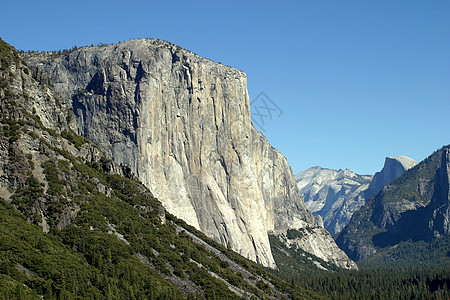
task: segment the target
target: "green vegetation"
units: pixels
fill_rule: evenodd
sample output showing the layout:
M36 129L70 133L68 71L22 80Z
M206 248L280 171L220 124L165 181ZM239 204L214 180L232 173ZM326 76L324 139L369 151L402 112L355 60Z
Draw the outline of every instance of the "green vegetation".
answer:
M140 182L106 172L112 161L102 157L96 161L86 162L65 150L60 149L42 137L43 128L31 120L23 121L4 120L0 134L0 141L14 146L15 152L8 159L22 166L21 174L29 174L17 187L8 204L2 200L0 210L0 273L5 279L0 295L35 298L41 295L46 299L182 299L188 297L170 280L177 278L190 287L185 293L211 299L238 299L237 295L228 288L230 284L257 298L275 294L268 282L274 284L277 289L287 294L294 292L288 285L259 266L218 244L182 221L171 215L166 215L160 204ZM252 279L244 278L243 274L232 269L230 263L220 258L201 243L193 241L192 234L205 241L252 273ZM39 154L23 153L15 146L24 132L40 144ZM66 139L78 147L90 142L66 130L60 136L51 136L50 139ZM37 164L44 175L36 176ZM46 225L48 233L42 232Z
M173 220L176 224L181 226L198 237L203 240L209 245L218 250L225 255L231 260L237 263L242 267L251 273L259 276L274 285L277 290L289 295L289 298L296 299L315 299L319 297L317 294L312 291L306 291L303 289L295 289L285 281L274 275L272 270L268 268L263 268L257 264L244 258L235 252L228 249L222 245L209 238L204 234L181 220L169 215L168 218ZM256 296L261 294L247 286L245 289L249 288L249 291L254 291ZM238 273L238 278L234 277L234 280L241 280ZM262 286L263 281L258 284ZM253 281L257 279L254 277Z
M15 50L14 50L5 42L0 38L0 55L1 71L5 71L14 61L17 65L20 60L20 58Z
M271 246L274 257L279 269L271 271L276 275L288 281L294 289L310 291L322 295L324 299L450 299L450 237L439 239L430 244L423 242L415 243L409 242L395 246L383 253L378 254L358 263L360 270L356 271L341 270L304 252L288 248L275 237L270 235ZM320 262L321 266L329 270L325 271L316 267L310 258Z
M306 227L298 229L299 230L293 229L288 229L287 232L287 237L288 239L292 239L301 238L302 236L310 234L315 232L314 231L313 228L309 226L306 226Z
M423 161L386 186L381 192L367 200L365 205L353 215L351 220L347 226L336 238L337 244L354 260L364 259L370 252L381 252L390 247L409 240L431 242L435 235L429 228L429 221L433 213L430 205L436 188L435 176L441 162L442 151L445 147L436 151ZM417 207L416 210L404 211L404 207Z
M259 266L224 248L222 250L253 272L251 277L235 270L243 270L227 259L218 257L217 250L211 251L208 245L218 245L173 216L167 215L161 205L143 185L136 181L109 172L121 168L105 157L83 157L84 149L95 148L88 140L63 127L61 134L44 126L36 112L28 103L33 93L27 90L32 87L23 86L24 93L0 101L0 146L9 153L0 160L1 167L7 175L8 202L0 198L0 298L47 299L184 299L191 297L214 299L235 299L239 298L227 285L231 285L241 290L244 295L260 298L279 293L267 282L277 282L278 286L287 285ZM13 59L17 52L2 41L0 57L7 59L9 65L21 63ZM7 91L14 75L27 80L34 80L27 67L19 74L6 74L7 81L2 81L2 89ZM195 236L204 237L208 244L198 240ZM257 282L262 281L263 291L257 287ZM268 279L261 278L257 273L264 274ZM57 101L51 97L45 101ZM66 147L70 143L76 148Z
M277 274L289 274L288 278L291 279L294 277L304 274L308 274L312 272L316 272L318 269L318 263L320 267L330 271L336 271L341 270L333 264L328 263L317 257L300 249L292 248L287 247L284 243L280 241L278 237L269 234L269 239L271 246L272 253L279 269ZM313 263L314 260L317 263Z
M19 123L9 119L1 119L0 123L5 125L0 127L1 128L5 137L9 138L9 142L12 143L18 140L20 136L20 132L19 127L20 129L20 125Z
M424 268L429 267L437 268L445 266L450 267L450 237L444 236L431 241L433 242L418 241L414 242L410 240L397 244L375 254L358 263L362 266L373 268L377 266L394 266L405 268L413 266L419 266Z
M47 299L60 298L80 298L103 299L112 296L122 298L141 298L155 296L174 295L181 296L178 291L152 270L142 265L124 249L124 245L113 236L80 228L73 228L58 232L58 235L44 234L39 227L28 224L23 217L10 206L2 202L0 206L1 217L0 236L0 268L1 274L28 287L37 294L42 295ZM19 271L17 265L22 265L34 274L30 276ZM156 288L144 288L150 283ZM74 251L72 247L76 247L78 251Z
M6 275L0 274L0 289L1 293L0 295L1 299L22 299L26 300L31 299L40 299L37 293L31 289L20 282L17 281Z
M442 268L409 269L393 268L363 268L359 271L319 272L305 274L292 280L292 284L297 288L311 290L330 299L448 299L450 296L450 278L448 269Z
M82 89L77 93L80 94L85 94L89 92L87 89L84 88Z

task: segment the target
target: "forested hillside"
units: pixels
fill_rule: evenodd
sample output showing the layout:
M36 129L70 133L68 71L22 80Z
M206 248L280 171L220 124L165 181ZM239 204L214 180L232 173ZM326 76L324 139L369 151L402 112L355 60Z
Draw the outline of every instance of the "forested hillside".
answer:
M448 219L450 201L448 192L449 184L448 173L449 164L448 160L449 146L445 146L435 152L423 161L383 188L381 192L370 198L361 209L354 214L349 224L336 238L338 244L353 260L360 260L387 248L409 240L430 242L437 238L449 236Z
M321 259L311 258L310 254L304 252L299 249L287 248L284 244L279 242L275 237L271 236L272 250L279 269L271 272L289 282L294 289L310 291L318 294L327 299L450 299L450 238L438 239L431 243L421 242L405 242L358 262L359 271L353 271L338 269L322 261L319 267L317 263Z

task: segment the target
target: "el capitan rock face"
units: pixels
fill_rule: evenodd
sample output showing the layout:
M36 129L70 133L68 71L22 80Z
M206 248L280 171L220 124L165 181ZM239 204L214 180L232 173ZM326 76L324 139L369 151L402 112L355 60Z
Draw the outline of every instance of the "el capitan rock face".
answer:
M284 156L271 146L262 134L253 127L250 118L250 109L246 75L241 71L215 63L166 42L147 39L130 41L116 45L84 48L71 52L68 56L52 59L44 53L28 58L30 64L37 66L49 74L58 91L71 99L76 121L71 124L73 128L98 145L117 162L129 165L142 182L160 199L168 211L183 219L223 244L230 246L242 255L269 267L275 267L268 239L268 232L281 233L289 228L299 228L316 225L314 218L307 209L298 191L293 174ZM334 253L340 251L330 236L320 234L320 239L334 247L328 258L332 262Z
M73 113L63 107L66 99L57 94L43 73L24 62L17 52L0 38L0 246L1 277L0 299L45 298L61 297L86 299L94 297L169 299L206 298L263 298L281 299L290 296L284 288L278 289L268 281L284 282L273 276L259 276L266 271L256 265L234 255L178 219L166 218L166 212L159 201L153 197L149 190L134 178L127 178L120 175L133 176L128 167L114 163L95 145L70 130L66 121L73 119ZM39 276L38 284L26 285L35 273ZM105 265L116 272L105 275ZM263 281L266 288L256 288ZM123 277L124 273L137 275ZM105 286L105 280L112 283Z

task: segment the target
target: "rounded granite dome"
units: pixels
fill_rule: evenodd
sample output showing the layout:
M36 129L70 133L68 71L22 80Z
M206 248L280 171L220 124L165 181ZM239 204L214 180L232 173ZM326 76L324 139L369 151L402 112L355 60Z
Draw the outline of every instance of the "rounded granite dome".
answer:
M387 157L388 160L388 158L394 160L398 162L403 166L405 170L407 170L417 165L417 161L416 161L413 159L406 156L398 156L396 157Z

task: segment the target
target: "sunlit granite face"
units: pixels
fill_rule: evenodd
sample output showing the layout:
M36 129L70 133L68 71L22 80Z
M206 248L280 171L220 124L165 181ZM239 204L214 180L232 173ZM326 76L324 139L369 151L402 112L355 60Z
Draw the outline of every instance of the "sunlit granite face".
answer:
M269 244L268 232L281 233L287 229L316 225L314 218L307 209L298 191L294 177L285 157L270 145L262 134L254 128L251 122L249 100L246 75L240 71L208 60L166 42L147 39L130 41L116 45L83 48L72 52L66 57L51 59L42 55L30 59L30 63L38 66L50 74L57 90L71 99L76 121L73 128L98 145L117 162L127 164L139 178L162 202L168 211L201 230L209 236L247 257L268 267L275 267ZM340 251L330 236L326 241Z

